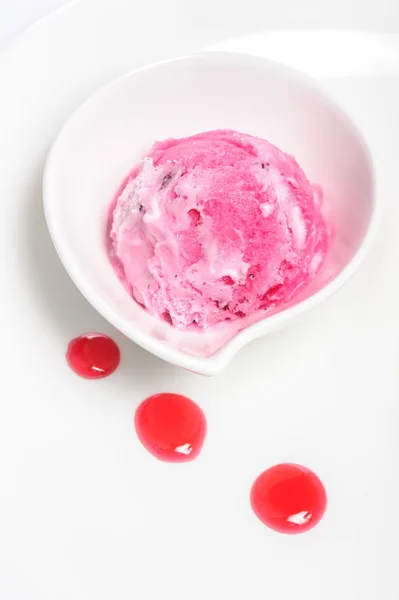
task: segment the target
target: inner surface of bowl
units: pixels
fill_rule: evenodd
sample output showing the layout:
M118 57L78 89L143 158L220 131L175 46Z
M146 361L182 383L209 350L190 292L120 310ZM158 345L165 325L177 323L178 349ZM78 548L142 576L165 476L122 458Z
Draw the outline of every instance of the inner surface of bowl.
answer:
M183 332L153 318L128 295L111 266L107 253L105 239L109 207L123 179L156 140L186 136L213 129L233 129L267 139L296 158L311 182L320 185L324 192L324 213L333 231L331 247L324 265L314 282L295 302L305 308L307 299L329 285L334 292L333 282L356 254L366 234L373 210L373 184L370 160L359 136L349 121L306 77L284 66L259 58L234 54L206 53L163 63L140 70L106 87L84 104L67 123L53 147L46 167L44 189L46 214L52 236L60 256L72 278L90 302L112 323L135 341L158 355L165 357L162 348L173 349L177 363L179 353L202 357L214 354L243 327L251 323L251 319L224 324L207 332ZM291 315L292 307L287 307L280 314L264 318L249 337L268 332Z

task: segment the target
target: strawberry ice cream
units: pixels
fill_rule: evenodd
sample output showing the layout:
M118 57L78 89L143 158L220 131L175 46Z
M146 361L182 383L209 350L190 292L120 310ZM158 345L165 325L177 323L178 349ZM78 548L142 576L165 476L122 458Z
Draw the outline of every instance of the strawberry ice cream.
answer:
M183 329L193 326L205 328L226 320L237 320L257 312L263 317L265 310L285 306L313 279L325 256L328 244L327 228L320 210L319 197L294 159L265 140L229 130L217 130L181 139L172 139L156 143L148 154L133 170L112 208L110 228L111 259L130 294L153 315Z

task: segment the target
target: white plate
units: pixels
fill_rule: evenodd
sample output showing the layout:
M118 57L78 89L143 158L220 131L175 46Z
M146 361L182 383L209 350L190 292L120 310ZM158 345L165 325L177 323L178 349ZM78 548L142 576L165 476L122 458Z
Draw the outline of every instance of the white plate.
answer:
M2 387L0 421L0 598L7 600L132 600L199 600L204 598L336 600L397 600L399 589L396 573L399 526L396 519L398 436L398 261L399 257L396 138L399 134L399 39L395 37L306 32L272 34L285 52L283 59L323 78L323 64L327 64L327 86L353 117L373 148L385 209L379 238L368 260L346 288L293 328L256 342L242 351L223 375L209 381L169 366L136 347L105 322L80 295L60 265L48 236L41 207L41 173L48 146L70 112L102 83L132 68L163 56L188 52L233 35L243 35L263 23L282 24L284 4L267 21L266 4L248 1L245 13L227 3L193 3L192 10L173 12L170 1L159 6L158 19L151 19L154 3L141 6L122 0L81 1L31 31L0 58L0 193L4 207L1 228ZM327 486L330 504L324 520L310 533L294 537L281 536L263 527L251 512L248 499L251 482L266 467L285 460L303 463L316 471ZM157 462L140 446L132 427L134 407L148 394L167 390L181 392L194 398L206 411L210 430L200 459L188 465L167 465ZM124 358L120 369L109 379L94 383L77 378L66 366L64 354L69 339L90 329L110 333L120 344ZM381 27L381 4L367 13ZM266 33L257 47L270 54ZM184 24L180 35L172 35L169 28ZM343 59L338 50L345 39L348 50ZM385 15L394 15L394 5L387 2ZM344 14L348 4L338 2L337 13ZM372 55L366 62L358 44ZM310 16L310 2L300 9ZM153 37L142 23L152 24Z

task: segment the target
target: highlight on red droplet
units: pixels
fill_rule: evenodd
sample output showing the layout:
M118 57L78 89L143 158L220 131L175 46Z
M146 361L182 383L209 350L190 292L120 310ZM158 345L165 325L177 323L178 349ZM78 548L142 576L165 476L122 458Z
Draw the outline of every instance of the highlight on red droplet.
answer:
M120 351L118 345L110 338L104 334L94 333L88 333L74 339L69 343L66 355L67 362L72 370L81 377L89 379L98 379L106 377L112 374L118 368L120 361Z
M323 484L316 474L306 467L290 463L276 465L268 469L258 476L251 489L250 499L252 507L257 517L270 528L278 532L288 534L295 534L307 531L319 523L325 512L327 504L327 495Z
M186 462L191 461L197 457L201 451L206 436L207 426L205 415L198 405L188 398L179 394L161 393L152 396L145 400L138 408L135 415L135 426L138 437L145 448L159 460L167 462Z

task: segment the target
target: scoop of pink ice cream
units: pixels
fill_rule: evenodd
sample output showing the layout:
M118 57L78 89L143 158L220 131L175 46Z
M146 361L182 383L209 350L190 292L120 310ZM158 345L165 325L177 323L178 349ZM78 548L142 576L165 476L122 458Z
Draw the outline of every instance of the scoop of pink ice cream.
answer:
M180 139L173 139L156 143L146 157L135 167L113 208L111 234L113 259L118 263L118 270L133 297L153 315L167 320L177 327L183 329L193 324L205 328L227 319L235 320L262 310L286 304L314 277L326 253L328 238L318 199L304 173L294 159L265 140L229 130L218 130Z

